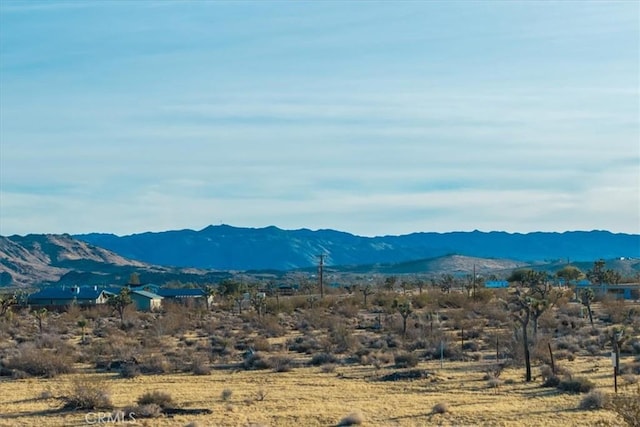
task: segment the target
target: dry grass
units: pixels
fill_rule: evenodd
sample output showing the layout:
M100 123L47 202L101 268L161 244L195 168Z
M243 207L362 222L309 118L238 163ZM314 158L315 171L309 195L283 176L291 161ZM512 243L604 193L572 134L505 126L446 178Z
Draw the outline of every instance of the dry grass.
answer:
M152 426L173 426L196 422L202 425L229 426L243 426L254 424L273 426L320 426L337 425L344 416L357 410L370 426L473 425L531 426L546 425L581 426L588 425L623 426L624 422L608 410L588 411L577 410L584 395L563 393L541 386L541 379L529 384L522 382L522 369L505 369L500 378L505 381L495 392L487 393L485 375L486 367L480 362L447 362L441 370L438 362L421 362L419 367L435 374L420 380L387 382L376 381L377 375L395 370L390 367L378 372L371 366L339 366L333 374L322 373L313 367L297 368L290 372L276 373L268 370L231 372L227 370L214 370L210 376L196 376L189 374L152 375L123 380L113 373L95 374L91 373L62 375L54 379L1 380L0 405L3 409L0 418L0 426L30 425L51 426L84 425L85 411L55 412L61 405L55 399L39 398L43 390L51 390L52 396L58 396L79 378L85 381L104 381L109 387L114 407L121 408L133 405L138 397L151 390L169 390L176 405L182 408L208 408L213 413L205 415L178 415L153 419ZM602 390L613 392L607 358L594 363L594 359L579 358L570 364L575 372L582 372ZM434 414L431 408L446 401L449 410L442 414ZM219 398L225 389L235 390L227 402ZM269 398L260 400L254 397L261 392L267 394Z

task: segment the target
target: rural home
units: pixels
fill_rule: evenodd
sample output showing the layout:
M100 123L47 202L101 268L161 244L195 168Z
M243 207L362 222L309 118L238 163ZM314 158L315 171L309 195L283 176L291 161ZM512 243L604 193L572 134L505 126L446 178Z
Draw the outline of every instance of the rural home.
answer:
M110 292L104 290L97 287L84 287L74 286L72 287L51 287L45 288L31 295L27 299L27 303L32 306L59 308L63 308L72 305L88 306L102 304L107 302Z
M206 291L202 289L196 288L157 288L156 294L163 297L165 301L169 300L186 304L191 304L193 303L198 304L211 305L213 302L213 295L207 295Z
M640 300L640 284L633 283L617 284L594 284L588 281L584 280L577 283L576 290L578 292L585 289L592 289L596 295L604 296L606 295L611 296L617 299L632 300Z
M162 302L163 297L154 293L142 290L133 290L130 292L130 296L137 310L144 311L152 311L157 310L161 308Z

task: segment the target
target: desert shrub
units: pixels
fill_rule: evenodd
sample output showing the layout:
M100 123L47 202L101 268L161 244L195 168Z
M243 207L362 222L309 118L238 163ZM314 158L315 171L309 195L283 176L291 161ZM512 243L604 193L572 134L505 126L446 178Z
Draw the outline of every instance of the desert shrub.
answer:
M152 403L147 404L132 406L128 406L121 410L124 416L123 418L128 420L135 419L152 418L156 418L162 416L162 409L159 405ZM118 415L118 412L114 413L114 417Z
M74 381L67 395L63 397L64 402L64 408L77 410L78 409L86 409L90 410L99 409L112 409L113 407L106 384L100 381L92 381L85 379L79 379Z
M394 355L394 363L397 368L408 368L417 366L418 362L418 356L414 353L407 352L403 353L399 353Z
M475 352L479 350L480 348L477 342L473 341L465 341L464 346L463 344L462 349L466 351L470 351Z
M222 401L229 401L233 394L233 392L231 389L227 388L225 388L221 393L221 397Z
M633 363L628 363L621 367L621 372L622 372L626 374L633 374L640 375L640 362L631 362Z
M502 383L502 381L498 378L489 378L487 381L487 386L490 388L498 388Z
M574 393L587 393L595 388L595 384L591 381L585 378L580 377L576 378L569 378L561 380L558 385L557 388L562 391Z
M616 395L612 398L606 408L616 413L631 427L640 427L640 385L638 385L634 393L629 395L624 395L620 394Z
M297 337L292 340L287 341L287 346L289 350L297 352L302 353L310 354L321 349L322 347L320 343L316 339L316 338L310 335L306 335Z
M414 294L411 299L412 306L417 309L420 309L425 307L430 303L430 299L428 294L426 293L422 293L420 294Z
M324 373L334 373L336 368L336 365L334 364L326 364L321 366L321 372Z
M353 335L351 329L342 324L338 324L333 326L330 331L329 336L330 342L335 346L335 350L339 353L343 353L351 349L356 345L357 341Z
M347 426L359 425L363 424L365 420L363 415L357 411L346 416L339 421L337 425L338 426L342 427Z
M443 414L448 412L449 410L448 404L444 402L440 402L435 405L434 406L432 410L433 413L436 414Z
M248 352L245 356L243 360L242 365L243 369L248 370L255 370L268 369L271 367L268 360L260 353L254 352Z
M38 348L31 344L26 343L19 347L19 354L11 358L4 363L6 369L22 372L30 376L42 376L50 378L62 374L70 373L74 371L73 365L74 361L70 356L63 354L59 354L49 349Z
M146 405L153 404L157 405L164 410L165 409L174 407L173 397L167 392L157 391L146 392L141 396L136 401L138 405Z
M215 335L210 338L211 352L215 355L226 356L230 355L235 344L233 339L230 337Z
M314 354L309 363L310 365L314 366L318 366L326 364L333 364L338 362L338 360L333 354L327 353L318 353Z
M168 373L172 371L172 367L166 357L162 354L153 354L146 357L143 357L139 364L139 368L142 373L147 374L159 374Z
M267 352L271 351L271 345L268 340L268 339L262 337L258 337L252 340L252 348L257 351L262 351Z
M288 357L280 356L274 356L269 359L268 363L275 372L287 372L291 371L292 367L292 359Z
M195 375L208 375L211 373L211 369L208 358L201 356L195 356L192 362L191 368L191 372Z
M559 377L555 375L552 375L544 379L542 386L545 387L550 387L552 388L559 387L561 381L560 377Z
M440 292L437 296L437 304L442 308L461 308L465 306L469 301L469 300L465 294L459 292L455 292L445 293Z
M119 372L121 377L126 378L134 378L142 374L138 365L134 363L124 363L121 367Z
M579 404L579 408L585 410L591 410L604 409L608 402L608 395L602 391L597 389L593 389L586 395L582 399Z

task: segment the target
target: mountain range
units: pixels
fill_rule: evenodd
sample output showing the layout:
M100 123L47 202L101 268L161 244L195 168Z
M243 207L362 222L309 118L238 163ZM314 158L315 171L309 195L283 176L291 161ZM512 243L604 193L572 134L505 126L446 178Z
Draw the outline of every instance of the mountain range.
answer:
M419 233L397 236L364 237L333 230L283 230L273 226L264 228L240 228L227 225L208 226L200 231L186 230L136 234L121 237L111 234L88 234L73 236L88 243L111 250L125 257L153 264L225 270L244 270L267 269L287 270L317 265L319 254L324 254L326 265L357 265L381 263L398 263L453 254L485 258L503 258L527 262L564 259L588 261L621 257L640 258L640 235L616 234L606 231L578 231L559 233L539 232L523 234L500 232L483 232Z
M314 273L321 253L327 270L342 273L416 274L469 273L474 267L478 273L503 272L532 265L553 271L570 261L586 271L595 259L616 259L614 267L628 275L635 275L640 269L640 236L599 231L584 232L511 234L503 232L414 233L402 236L363 237L333 230L283 230L276 227L256 228L243 228L221 225L208 227L200 231L186 230L136 234L122 237L111 234L59 235L46 234L0 237L0 285L21 287L48 284L97 284L126 283L130 274L136 271L144 282L163 283L174 281L199 283L214 282L231 275L234 271L265 272L277 275L289 270L306 270Z

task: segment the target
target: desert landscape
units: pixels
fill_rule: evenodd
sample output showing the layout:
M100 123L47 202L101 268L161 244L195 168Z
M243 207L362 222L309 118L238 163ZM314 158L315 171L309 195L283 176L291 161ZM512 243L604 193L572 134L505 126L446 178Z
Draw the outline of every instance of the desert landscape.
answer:
M490 426L587 425L638 426L640 358L640 310L637 302L604 297L591 302L593 326L582 302L573 300L571 288L550 288L552 301L536 320L535 335L532 323L527 325L532 380L527 381L521 324L517 320L524 312L517 304L522 283L512 283L511 289L478 289L474 293L438 287L410 288L397 279L393 284L330 290L322 299L316 294L285 296L251 294L249 299L218 293L210 307L169 303L156 312L139 312L126 305L121 319L110 306L86 308L73 306L61 312L11 307L0 320L1 426L123 424L158 426L308 426L367 425L374 426L479 425ZM618 345L620 361L615 393L611 352ZM233 289L230 282L219 289Z

